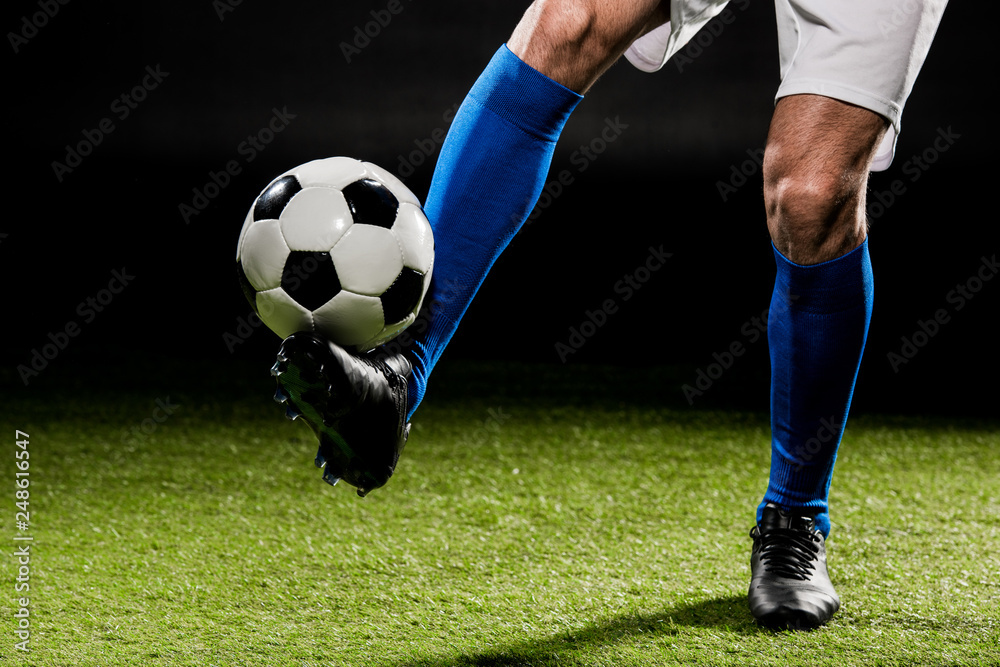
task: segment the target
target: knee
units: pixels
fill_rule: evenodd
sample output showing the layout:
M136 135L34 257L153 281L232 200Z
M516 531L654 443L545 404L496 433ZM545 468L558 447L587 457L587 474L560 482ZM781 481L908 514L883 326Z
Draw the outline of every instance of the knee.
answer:
M779 99L773 116L764 157L764 193L769 231L777 249L794 263L813 264L837 258L861 244L866 236L865 194L870 163L888 124L885 119L869 110L830 98L814 95L793 95Z
M768 219L792 228L807 227L818 233L836 224L837 220L853 210L864 191L863 179L849 172L811 169L786 169L773 167L769 168L765 157L764 182L764 195Z
M535 38L550 52L573 51L584 53L603 53L610 50L615 41L614 31L608 21L603 20L599 4L588 0L537 0L532 7L535 11Z
M646 9L645 4L656 5L650 0L625 6L611 5L600 0L535 0L507 43L512 51L533 67L577 92L583 92L638 34L653 9Z
M764 194L768 228L772 239L780 252L793 262L804 264L813 264L835 258L851 250L863 241L866 232L865 205L865 192L868 174L830 159L797 159L769 146L764 159Z

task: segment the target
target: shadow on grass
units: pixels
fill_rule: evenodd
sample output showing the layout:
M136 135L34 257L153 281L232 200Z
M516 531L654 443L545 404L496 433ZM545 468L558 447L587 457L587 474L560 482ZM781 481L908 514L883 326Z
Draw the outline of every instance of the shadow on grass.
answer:
M426 659L399 663L401 667L504 667L544 665L549 664L575 664L570 654L577 654L640 637L645 640L681 634L684 627L710 628L742 635L753 635L769 631L760 628L752 619L747 608L745 595L733 595L672 607L656 613L618 616L595 623L582 629L545 638L529 640L501 649L472 653L456 657Z

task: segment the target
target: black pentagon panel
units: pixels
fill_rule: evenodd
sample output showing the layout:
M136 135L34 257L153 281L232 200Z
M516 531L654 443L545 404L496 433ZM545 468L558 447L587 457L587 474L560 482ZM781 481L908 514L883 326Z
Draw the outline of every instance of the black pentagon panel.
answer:
M302 189L300 184L294 176L288 175L278 179L259 195L254 206L253 217L254 221L266 219L277 219L289 200Z
M301 305L311 311L318 308L326 303L342 290L330 252L291 251L286 260L282 276L281 285L285 292Z
M399 205L398 200L390 190L380 183L371 179L363 179L350 184L343 188L342 192L350 208L355 223L373 225L389 229L394 225Z
M404 267L392 284L380 297L386 324L392 324L402 321L413 312L421 298L423 288L424 274L410 268Z
M259 315L258 307L256 301L256 295L257 293L255 289L248 279L242 266L242 262L237 259L237 277L241 288L244 295L247 299L252 307L254 312Z

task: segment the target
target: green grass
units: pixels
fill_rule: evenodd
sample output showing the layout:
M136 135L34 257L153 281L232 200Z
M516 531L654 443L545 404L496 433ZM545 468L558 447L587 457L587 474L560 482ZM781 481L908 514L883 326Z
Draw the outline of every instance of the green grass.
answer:
M304 424L286 422L268 398L269 377L240 390L182 394L178 384L128 392L52 392L38 399L23 391L6 400L4 426L31 434L31 654L15 651L13 628L15 563L4 557L0 663L19 665L348 665L352 666L537 665L996 665L1000 661L1000 432L995 424L934 419L857 417L849 427L834 483L831 570L844 606L829 626L810 633L773 633L754 626L745 603L752 515L766 482L769 453L767 415L657 407L578 394L574 400L523 368L510 372L503 390L489 391L478 368L435 379L459 389L431 396L420 413L396 476L387 487L359 500L348 487L329 488L312 465L313 437ZM121 435L153 415L156 397L180 406L150 434L123 440ZM9 498L4 540L13 545L13 485L5 484ZM607 373L600 387L628 389L630 377ZM13 480L13 455L8 454L3 474ZM586 370L559 375L571 384Z

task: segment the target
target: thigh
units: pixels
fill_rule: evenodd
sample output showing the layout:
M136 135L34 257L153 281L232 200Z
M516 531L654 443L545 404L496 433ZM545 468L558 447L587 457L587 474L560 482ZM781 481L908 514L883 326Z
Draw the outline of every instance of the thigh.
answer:
M791 170L814 174L828 174L838 177L848 174L866 175L871 161L889 123L884 117L866 108L827 96L808 94L797 94L780 98L776 104L769 130L765 154L765 165L771 173L786 175Z
M886 169L891 161L896 136L900 129L902 111L933 40L947 1L941 0L776 0L781 82L775 99L804 94L822 95L865 108L889 120L890 128L873 163L873 170Z

